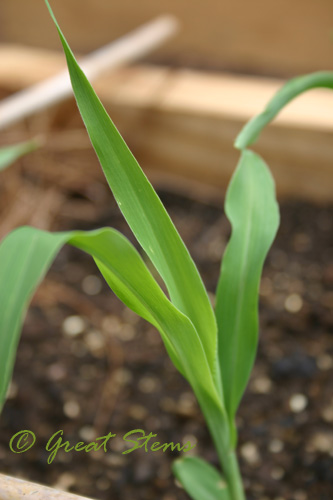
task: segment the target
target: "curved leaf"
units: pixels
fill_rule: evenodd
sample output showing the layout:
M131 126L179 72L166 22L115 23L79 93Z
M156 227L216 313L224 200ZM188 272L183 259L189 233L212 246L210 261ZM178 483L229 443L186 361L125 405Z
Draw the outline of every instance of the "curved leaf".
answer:
M206 461L197 457L185 457L174 461L172 467L174 474L189 495L194 500L231 500L226 483L218 471Z
M176 366L191 384L201 404L207 397L209 405L214 404L220 407L220 403L201 341L191 321L171 303L162 291L148 270L139 254L131 243L119 232L110 228L87 232L50 233L29 227L24 227L11 232L0 245L0 372L0 408L3 403L13 367L23 316L32 294L63 244L68 243L92 255L110 286L122 301L135 312L153 324L159 330L171 357ZM198 367L200 367L200 377L198 377Z
M253 152L246 150L242 152L240 161L230 183L226 196L225 211L232 226L232 234L223 257L216 299L216 315L218 327L218 353L224 391L226 409L232 421L248 381L256 353L258 334L258 294L260 278L264 261L275 236L279 223L279 211L275 196L274 182L269 170L261 158Z
M73 89L79 110L110 187L123 214L138 241L149 257L165 282L172 301L176 307L189 317L198 332L210 366L213 372L216 366L216 324L214 314L206 291L196 267L169 216L157 195L113 123L75 59L71 50L59 27L47 0L45 0L58 31L66 57Z
M249 121L243 128L237 137L234 146L241 150L246 148L255 142L259 136L262 130L268 123L274 119L283 107L296 97L304 92L318 87L329 88L333 89L333 72L318 72L297 77L290 80L282 87L268 103L264 111Z
M3 170L9 166L15 161L22 156L37 149L39 146L38 140L32 140L0 148L0 171Z

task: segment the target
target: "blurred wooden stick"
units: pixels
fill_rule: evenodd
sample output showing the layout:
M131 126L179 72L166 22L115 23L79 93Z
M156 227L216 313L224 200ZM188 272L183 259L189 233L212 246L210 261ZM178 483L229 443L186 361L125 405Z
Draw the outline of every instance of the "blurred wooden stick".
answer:
M0 474L0 500L20 500L24 498L32 498L35 500L90 500L85 497L76 495L63 491L61 491L34 483Z
M81 60L80 64L87 77L91 81L104 72L139 58L159 46L177 30L178 23L173 16L162 16L140 27L129 34L95 51ZM57 75L9 97L0 103L0 130L12 125L22 119L63 100L71 94L72 90L67 69Z

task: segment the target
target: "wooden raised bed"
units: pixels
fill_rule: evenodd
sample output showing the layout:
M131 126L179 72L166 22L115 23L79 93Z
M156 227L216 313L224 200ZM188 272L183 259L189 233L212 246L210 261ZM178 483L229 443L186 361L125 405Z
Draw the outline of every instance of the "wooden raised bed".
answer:
M51 488L23 480L0 474L0 500L20 500L23 498L32 498L35 500L89 500L87 498Z
M239 76L141 65L118 70L96 82L95 88L140 163L152 180L181 187L191 185L192 189L218 196L225 188L238 158L238 153L233 147L233 142L242 125L262 109L270 98L283 83L279 80ZM258 143L258 150L269 164L276 180L279 195L325 202L331 200L332 186L332 172L333 92L315 89L291 104L263 134ZM51 75L55 74L64 67L63 56L59 53L36 49L2 46L0 50L0 88L12 92L36 83ZM87 137L86 148L91 147Z
M150 0L111 2L107 0L97 0L83 4L81 0L53 0L55 12L73 48L86 53L129 31L139 24L148 21L157 15L168 13L175 15L181 22L182 28L177 37L161 49L154 58L173 60L180 64L200 64L221 69L253 72L259 74L289 76L332 67L332 47L331 36L333 12L333 3L326 0L302 0L271 2L263 0L224 2L217 0L207 0L203 2L192 2L188 0L161 0L155 3ZM59 48L58 37L42 1L2 0L0 4L0 18L1 22L0 39L2 43L17 43L49 48Z

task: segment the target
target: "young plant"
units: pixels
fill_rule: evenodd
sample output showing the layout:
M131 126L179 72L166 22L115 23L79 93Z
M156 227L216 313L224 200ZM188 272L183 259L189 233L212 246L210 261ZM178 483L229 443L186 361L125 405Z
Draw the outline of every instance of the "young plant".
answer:
M235 415L249 378L256 352L258 336L258 288L264 260L275 236L279 223L279 214L273 179L264 161L247 147L252 144L264 126L271 121L285 104L302 92L316 86L333 86L333 73L318 73L293 80L286 84L268 105L265 111L246 126L236 140L236 147L241 150L241 157L228 188L225 203L225 211L232 227L232 234L223 258L216 296L216 306L214 312L197 269L177 231L157 195L115 127L76 61L58 25L47 0L45 0L58 31L66 57L73 88L79 110L108 182L120 209L142 248L155 267L166 285L169 297L162 291L134 246L118 231L108 228L87 232L78 231L51 233L28 227L19 228L8 235L0 246L0 409L3 404L12 372L23 317L31 296L62 246L67 243L89 253L112 290L128 307L155 326L160 333L168 353L175 366L191 385L207 422L221 465L222 473L197 456L175 460L173 471L193 500L245 500L244 493L236 456L237 432L235 424Z
M19 158L37 149L40 145L40 141L37 139L31 140L15 144L9 146L5 146L0 148L0 171L7 168Z

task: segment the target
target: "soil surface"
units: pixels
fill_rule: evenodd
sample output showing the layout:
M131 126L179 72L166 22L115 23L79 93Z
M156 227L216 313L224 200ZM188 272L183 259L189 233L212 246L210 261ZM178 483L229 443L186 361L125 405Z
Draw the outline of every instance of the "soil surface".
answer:
M196 444L195 453L217 465L217 458L201 414L190 388L168 359L159 335L152 327L124 307L102 281L92 259L67 245L61 252L38 291L28 312L19 346L12 386L1 418L0 437L0 471L102 500L184 500L188 497L175 482L170 465L179 452L136 450L128 454L121 454L127 448L122 438L129 431L137 429L158 434L152 441ZM260 294L260 339L257 359L251 380L238 413L240 463L248 500L331 500L333 496L333 338L332 333L333 277L332 248L332 207L317 207L302 203L283 203L281 207L282 224L265 266ZM220 258L230 234L230 228L220 208L162 192L161 197L188 247L213 298L219 272ZM56 227L88 229L108 225L118 228L133 239L112 198L104 188L92 185L89 193L69 193L68 198L78 210L58 216ZM59 451L51 464L47 463L50 453L46 451L46 443L57 430L63 430L63 439L74 445L79 442L88 443L111 432L117 436L111 439L108 451ZM33 430L38 440L27 453L16 454L9 450L9 441L14 434L23 429ZM92 219L83 223L85 202L91 207Z

